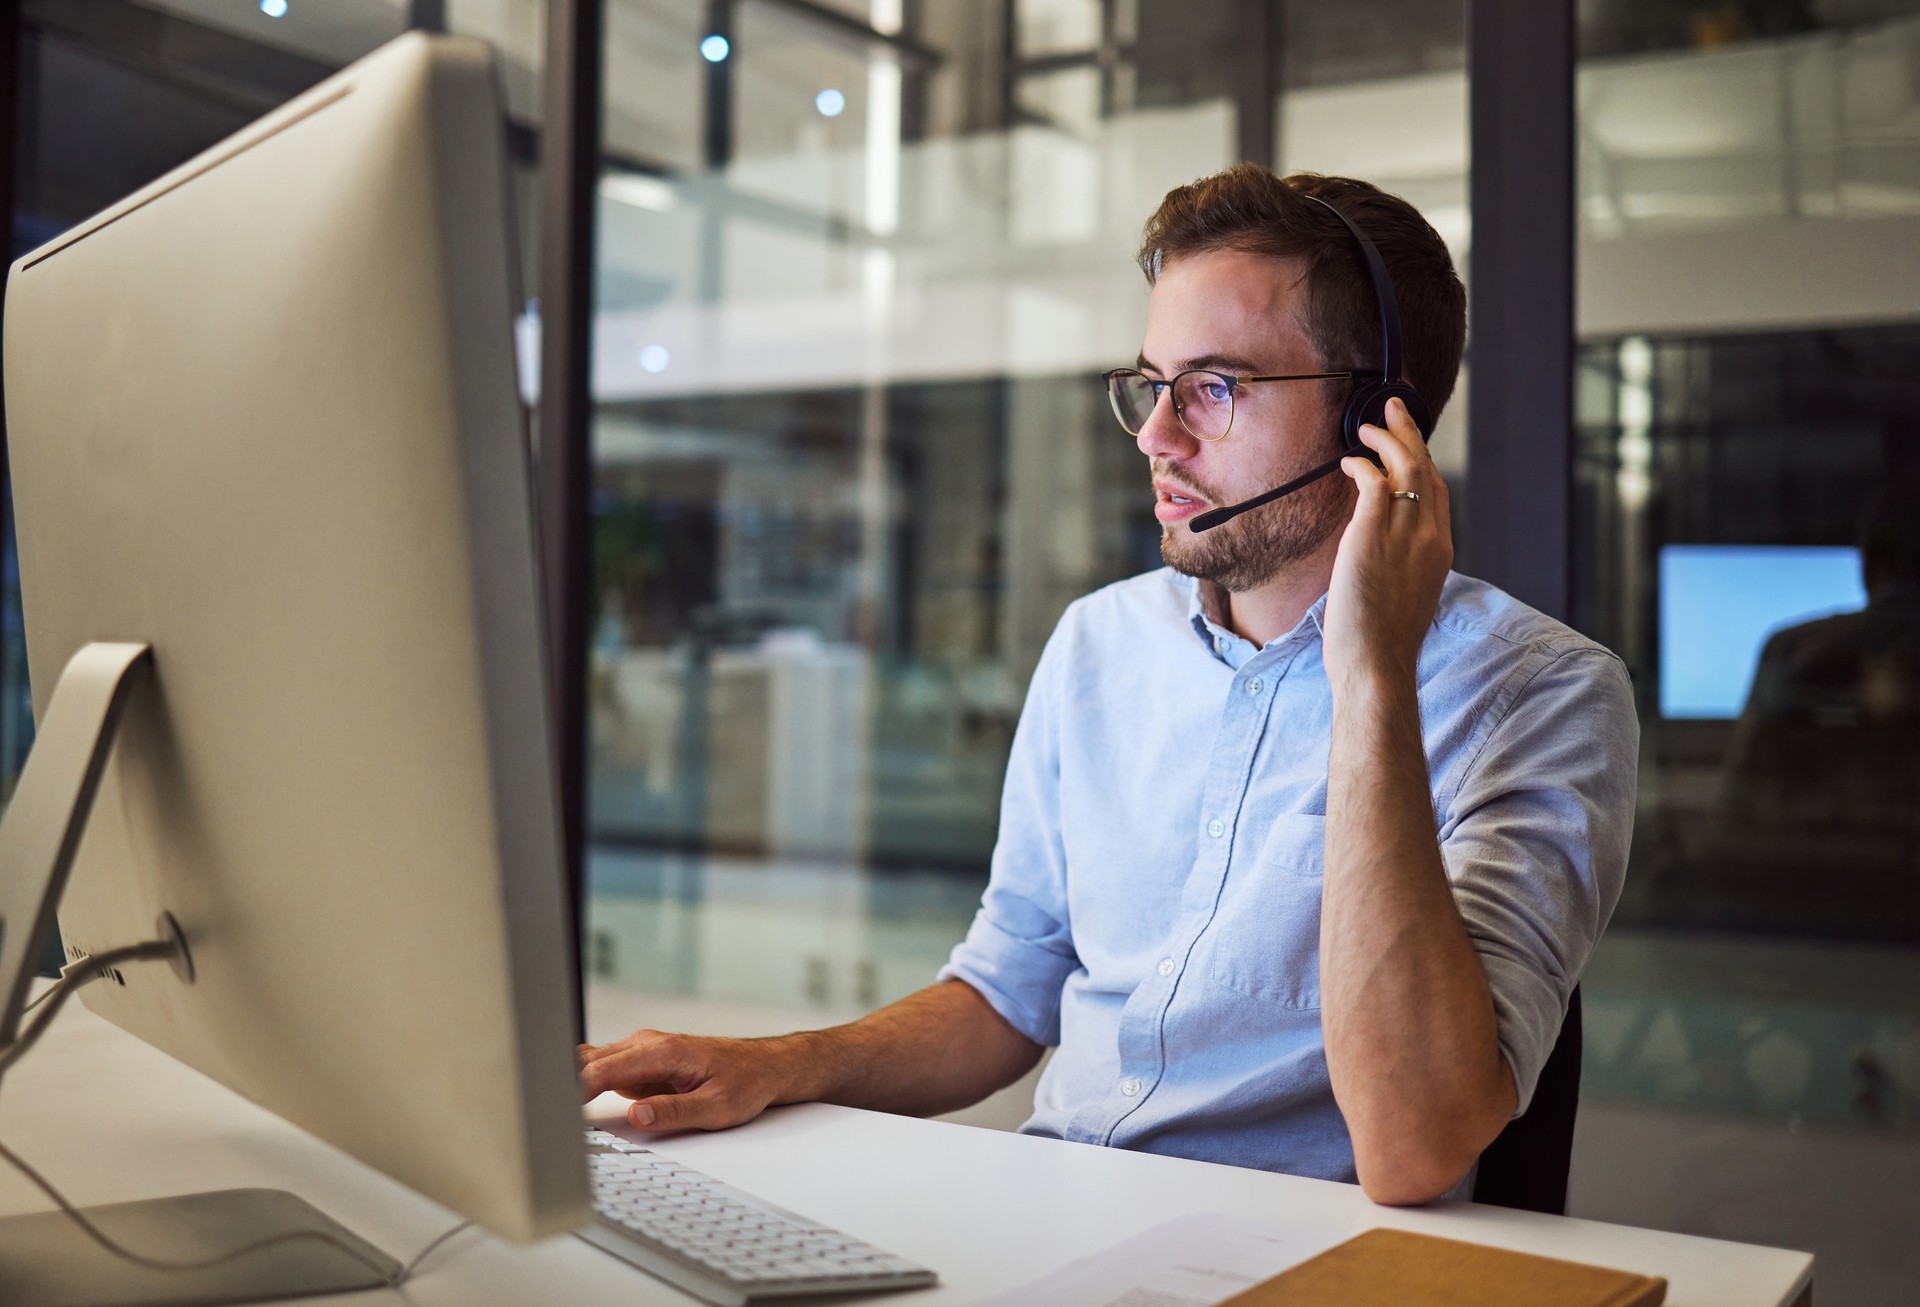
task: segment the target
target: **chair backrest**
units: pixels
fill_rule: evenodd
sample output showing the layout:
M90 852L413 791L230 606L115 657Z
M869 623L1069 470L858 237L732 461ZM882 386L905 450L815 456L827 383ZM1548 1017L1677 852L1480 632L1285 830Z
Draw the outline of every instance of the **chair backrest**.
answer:
M1542 1071L1527 1111L1509 1123L1482 1154L1471 1197L1477 1202L1558 1215L1565 1213L1582 1059L1581 995L1577 985L1571 993L1562 1029Z

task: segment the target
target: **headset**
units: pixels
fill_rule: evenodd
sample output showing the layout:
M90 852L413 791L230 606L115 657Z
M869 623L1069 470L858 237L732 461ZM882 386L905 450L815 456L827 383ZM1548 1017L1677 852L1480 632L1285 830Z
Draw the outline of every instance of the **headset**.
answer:
M1361 455L1380 467L1382 457L1360 440L1360 428L1367 425L1386 427L1386 406L1391 399L1399 398L1425 441L1432 426L1431 408L1412 386L1401 379L1403 355L1399 311L1391 278L1376 245L1342 209L1318 196L1303 195L1333 213L1353 236L1374 291L1381 323L1381 360L1378 372L1357 372L1341 419L1342 452L1336 458L1272 490L1245 501L1195 516L1188 526L1195 533L1212 529L1247 511L1283 497L1335 471L1347 456Z

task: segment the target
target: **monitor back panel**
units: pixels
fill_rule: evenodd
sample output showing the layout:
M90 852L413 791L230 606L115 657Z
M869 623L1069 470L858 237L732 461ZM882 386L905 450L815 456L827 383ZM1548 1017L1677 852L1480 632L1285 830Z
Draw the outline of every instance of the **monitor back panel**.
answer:
M136 967L83 993L97 1012L276 1112L512 1239L574 1226L587 1212L572 1052L575 1005L556 819L528 464L510 337L516 299L501 120L490 57L479 43L414 35L395 42L13 267L5 323L6 394L33 698L40 713L67 658L92 639L150 642L154 675L129 708L60 916L67 948L94 951L149 937L162 910L184 926L198 979L186 986L165 966Z

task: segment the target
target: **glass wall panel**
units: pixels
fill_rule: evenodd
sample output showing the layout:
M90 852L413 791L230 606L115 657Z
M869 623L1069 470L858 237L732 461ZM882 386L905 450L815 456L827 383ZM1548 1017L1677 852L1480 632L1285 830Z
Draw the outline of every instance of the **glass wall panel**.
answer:
M1379 3L1341 6L1292 3L1281 6L1276 49L1283 86L1277 102L1277 165L1282 171L1304 170L1366 178L1415 204L1447 243L1470 296L1468 178L1468 88L1465 67L1466 0L1383 0ZM1458 494L1465 491L1467 398L1471 359L1463 364L1456 391L1429 439L1433 457Z
M1586 980L1587 1086L1572 1197L1576 1213L1815 1250L1820 1297L1853 1303L1909 1302L1920 1268L1909 1234L1920 1214L1920 866L1920 443L1920 284L1906 255L1920 239L1920 108L1909 72L1920 49L1920 7L1909 4L1664 5L1606 3L1582 7L1576 621L1625 657L1634 674L1643 730L1639 807L1626 898Z
M1160 563L1143 460L1113 420L1096 376L1138 353L1147 291L1133 258L1142 223L1168 189L1234 161L1248 113L1279 126L1276 164L1369 176L1425 205L1463 263L1467 238L1462 3L1366 4L1336 33L1307 5L1273 4L1268 46L1237 41L1231 5L1030 0L810 5L777 0L610 0L595 337L596 574L592 674L589 959L605 1020L747 1033L860 1012L926 984L969 922L985 879L1010 739L1039 650L1071 599ZM1334 50L1403 11L1420 19L1418 54L1385 65L1338 65ZM1456 472L1464 461L1464 404L1456 401L1437 444ZM1315 54L1293 50L1294 31L1316 32ZM1242 102L1249 81L1282 93Z

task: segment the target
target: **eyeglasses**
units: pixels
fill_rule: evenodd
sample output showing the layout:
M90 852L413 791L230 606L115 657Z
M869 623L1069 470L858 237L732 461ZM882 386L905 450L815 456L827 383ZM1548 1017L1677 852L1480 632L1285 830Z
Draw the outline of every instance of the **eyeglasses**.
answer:
M1206 369L1191 369L1178 373L1170 380L1158 380L1133 369L1121 368L1103 374L1111 404L1122 427L1132 436L1138 436L1157 406L1162 393L1171 389L1173 408L1183 427L1196 438L1207 442L1223 439L1232 427L1235 391L1244 384L1272 382L1343 379L1359 375L1352 372L1257 376L1236 376Z

